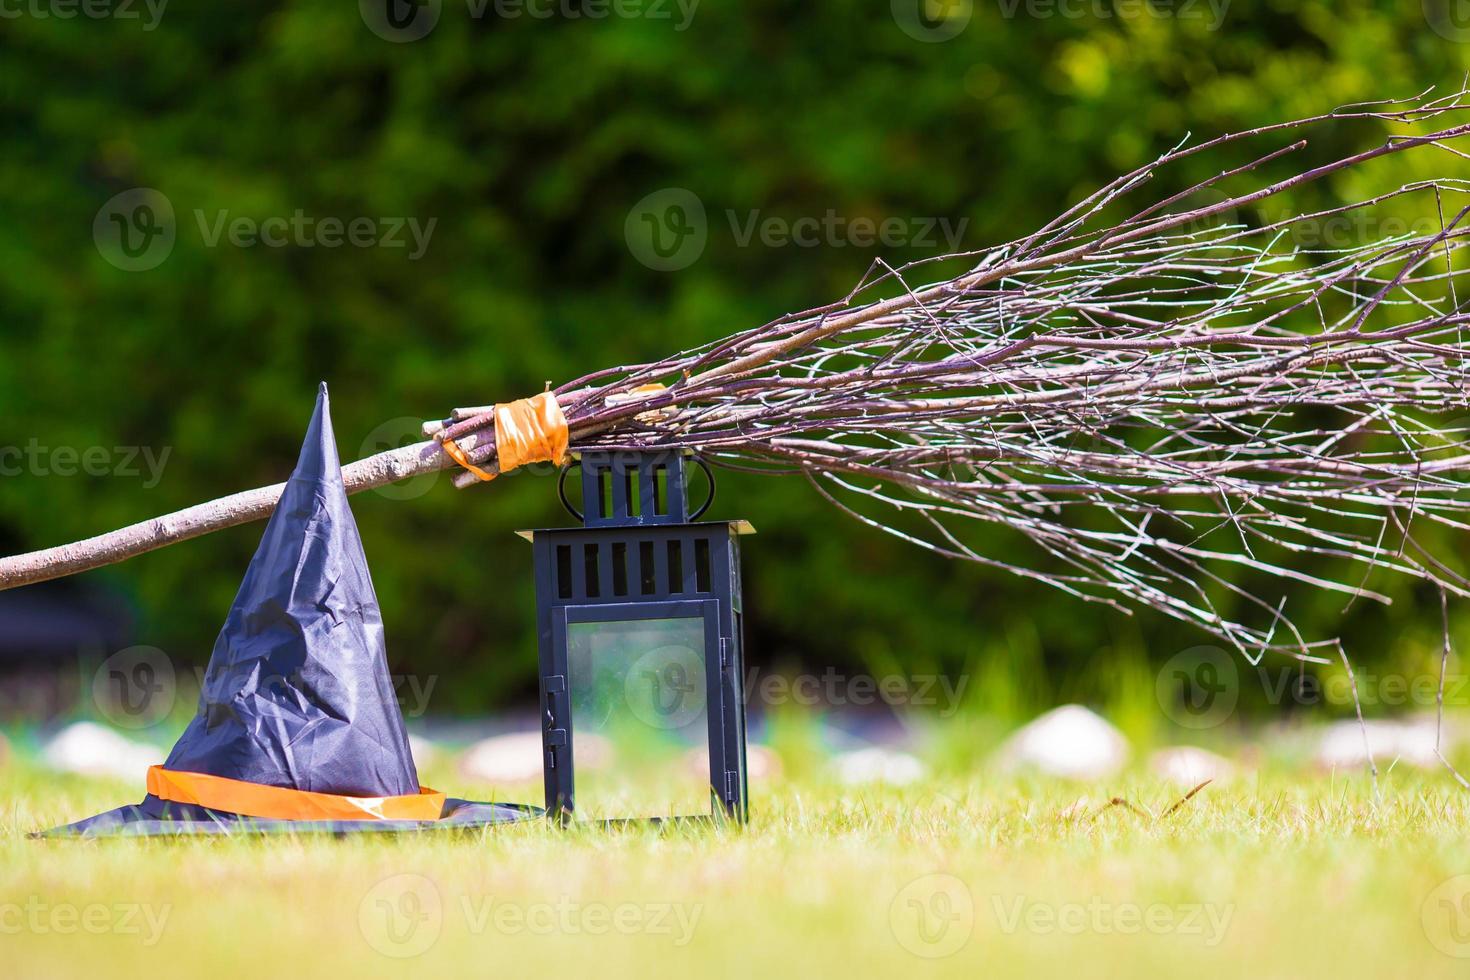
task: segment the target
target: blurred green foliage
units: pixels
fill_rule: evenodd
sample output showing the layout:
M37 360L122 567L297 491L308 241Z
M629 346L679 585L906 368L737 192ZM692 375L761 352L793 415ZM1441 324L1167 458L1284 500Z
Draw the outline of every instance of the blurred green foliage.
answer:
M330 382L343 460L411 439L418 421L454 406L518 396L605 366L647 359L845 295L876 256L903 262L943 248L742 244L737 226L750 217L938 218L964 223L963 248L1023 235L1111 176L1141 164L1191 132L1202 137L1457 82L1470 66L1470 46L1431 28L1419 1L1156 5L982 1L948 7L955 36L932 44L906 33L903 2L705 3L657 17L532 16L472 15L463 0L445 0L432 32L411 44L385 41L343 0L172 2L150 31L143 19L21 16L4 20L0 80L0 386L3 445L171 448L162 480L30 472L0 480L0 541L12 551L60 543L286 476L321 378ZM762 532L746 548L751 661L975 670L984 678L1022 654L1049 686L1026 697L1084 697L1109 649L1146 650L1156 661L1205 638L1155 615L1125 619L1005 575L939 559L841 516L798 479L726 476L714 516L749 517ZM443 477L353 499L385 614L395 670L442 674L436 707L466 710L503 702L534 686L530 552L510 531L561 522L550 479L526 476L459 493ZM125 594L141 613L140 639L202 664L261 530L248 525L90 574L90 583ZM232 218L436 219L422 258L405 248L207 243L220 211ZM638 262L624 234L631 207L663 187L692 190L708 214L708 243L696 262L666 273ZM158 268L126 272L104 259L92 223L110 197L137 186L157 189L175 211L176 244ZM1405 637L1431 647L1438 628L1437 598L1398 586L1391 610L1355 608L1346 627L1359 655L1372 658ZM1342 603L1299 590L1289 600L1309 624L1332 627ZM1326 150L1360 144L1373 130L1325 130ZM986 530L976 540L995 554L1022 554L1006 535ZM1301 200L1319 202L1356 189L1348 177ZM1178 181L1221 169L1220 160L1199 160ZM1434 165L1463 176L1464 162L1445 156Z

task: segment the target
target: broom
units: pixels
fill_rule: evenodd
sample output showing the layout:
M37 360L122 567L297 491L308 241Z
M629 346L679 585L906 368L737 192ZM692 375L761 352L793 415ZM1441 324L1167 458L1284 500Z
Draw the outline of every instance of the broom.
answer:
M1173 149L1093 193L1036 232L991 249L892 267L878 260L849 296L657 361L599 371L552 389L572 450L686 449L722 465L804 475L825 497L863 521L946 555L990 565L1116 608L1144 607L1196 624L1256 660L1269 649L1316 661L1315 647L1340 643L1302 637L1286 609L1238 583L1246 570L1386 603L1366 582L1376 568L1409 575L1457 595L1470 594L1470 582L1419 543L1416 527L1463 529L1468 483L1465 301L1457 296L1468 209L1446 205L1469 188L1461 179L1419 180L1346 204L1271 221L1239 220L1270 196L1411 152L1461 161L1470 99L1464 89L1449 97L1362 104ZM280 485L243 492L79 542L0 560L0 589L97 567L270 514L282 490ZM495 407L476 405L425 425L425 441L351 463L342 472L349 493L456 466L455 485L470 486L501 471ZM1389 132L1381 143L1235 195L1219 191L1304 148L1307 128L1346 120L1366 121ZM1338 248L1304 247L1298 230L1373 212L1412 194L1433 199L1435 226ZM1189 157L1267 137L1277 146L1161 201L1131 204L1156 173ZM955 526L970 519L1008 527L1036 545L1036 565L1006 562L966 546ZM964 262L962 275L925 283L937 261ZM1311 572L1330 558L1343 574Z

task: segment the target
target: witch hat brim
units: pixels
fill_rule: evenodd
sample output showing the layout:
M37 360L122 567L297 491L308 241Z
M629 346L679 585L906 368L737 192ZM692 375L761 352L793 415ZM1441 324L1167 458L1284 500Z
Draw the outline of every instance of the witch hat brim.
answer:
M149 770L146 800L47 832L46 836L95 836L293 831L378 832L500 823L538 815L537 808L449 799L420 785L387 662L382 621L362 545L347 499L332 428L326 384L322 385L296 466L271 517L212 652L196 714L163 765Z
M310 821L253 817L187 804L182 804L148 795L141 804L124 806L69 824L32 835L37 838L73 838L213 836L247 834L325 834L336 835L464 830L490 825L521 821L544 816L541 808L523 804L475 802L452 798L446 799L442 814L437 820L324 820Z

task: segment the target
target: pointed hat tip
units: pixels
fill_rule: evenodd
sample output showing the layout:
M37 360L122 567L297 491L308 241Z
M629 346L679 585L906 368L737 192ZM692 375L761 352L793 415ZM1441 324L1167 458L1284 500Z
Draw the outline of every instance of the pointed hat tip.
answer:
M332 483L341 483L340 466L332 423L327 384L320 381L316 401L298 459L291 479L323 480Z

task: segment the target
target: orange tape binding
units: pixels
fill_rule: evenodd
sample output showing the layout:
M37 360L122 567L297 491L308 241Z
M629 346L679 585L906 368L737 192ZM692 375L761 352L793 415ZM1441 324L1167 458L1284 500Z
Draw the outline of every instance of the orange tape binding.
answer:
M158 798L253 817L295 820L437 820L441 816L445 801L445 793L422 787L419 794L378 798L352 797L269 786L201 773L174 771L155 765L147 770L147 791Z
M495 425L498 470L501 475L527 463L547 461L560 464L566 455L569 441L568 424L553 392L545 392L530 398L496 404L493 412ZM471 463L463 449L446 437L441 441L446 453L457 463L483 481L493 480L495 475Z
M469 460L466 453L452 439L445 437L440 441L446 454L462 467L478 477L483 481L489 481L494 479L494 475L475 465Z

